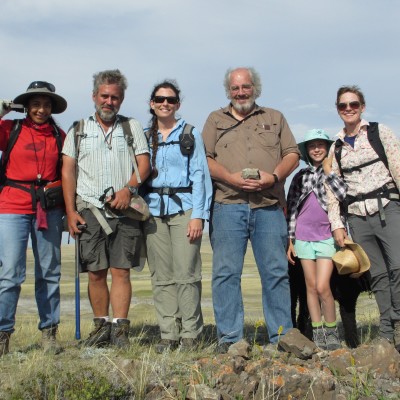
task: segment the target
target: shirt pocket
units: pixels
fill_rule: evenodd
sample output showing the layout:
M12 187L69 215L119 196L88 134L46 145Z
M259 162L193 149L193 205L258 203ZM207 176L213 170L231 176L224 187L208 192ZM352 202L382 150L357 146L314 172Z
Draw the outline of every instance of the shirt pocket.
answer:
M113 144L119 152L124 153L122 152L126 152L130 151L128 149L127 143L123 134L123 131L121 130L117 130L113 132Z
M79 151L84 155L85 154L92 153L95 148L96 150L98 143L98 133L93 131L94 132L89 132L85 134L82 138L80 143L80 147Z
M255 130L255 134L254 136L257 143L261 146L265 148L279 148L280 144L280 138L279 134L275 128L274 130L275 125L267 126L262 124L258 124Z

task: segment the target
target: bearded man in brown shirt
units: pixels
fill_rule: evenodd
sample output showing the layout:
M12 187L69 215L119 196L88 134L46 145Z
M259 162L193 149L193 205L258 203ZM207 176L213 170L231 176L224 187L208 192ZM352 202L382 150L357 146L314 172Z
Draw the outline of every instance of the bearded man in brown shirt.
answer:
M290 307L290 295L286 254L287 240L287 226L283 210L284 206L284 181L299 164L299 152L295 139L282 113L276 110L259 106L254 102L261 93L261 82L258 73L252 68L237 68L227 71L224 82L226 93L230 103L227 107L213 112L209 115L203 130L203 136L209 168L215 187L215 196L210 223L210 235L213 252L213 267L212 286L213 304L219 342L217 352L226 352L231 344L240 340L243 336L244 314L241 287L241 278L247 245L250 240L261 279L263 310L270 342L275 344L292 326Z

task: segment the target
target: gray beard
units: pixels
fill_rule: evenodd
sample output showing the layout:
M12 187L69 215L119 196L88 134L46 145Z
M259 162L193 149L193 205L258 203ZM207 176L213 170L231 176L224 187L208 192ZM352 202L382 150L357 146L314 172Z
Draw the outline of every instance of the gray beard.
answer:
M253 99L249 99L245 104L239 104L235 102L236 103L232 104L233 108L239 113L243 115L245 115L252 111L255 105L255 103Z
M109 112L104 112L100 107L96 107L96 111L98 115L99 115L101 119L107 122L113 121L115 118L117 114L117 111L114 110Z

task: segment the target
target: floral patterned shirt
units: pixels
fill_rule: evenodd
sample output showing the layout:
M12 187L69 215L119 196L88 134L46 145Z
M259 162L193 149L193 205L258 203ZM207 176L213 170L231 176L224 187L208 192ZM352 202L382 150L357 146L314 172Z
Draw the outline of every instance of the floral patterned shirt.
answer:
M388 160L389 171L381 160L358 170L344 174L344 179L348 187L348 195L353 196L370 193L386 184L395 184L399 189L400 185L400 141L391 129L382 124L379 124L379 135ZM375 160L378 156L370 144L367 135L367 127L370 123L362 119L359 130L354 143L354 148L348 143L344 141L345 133L343 129L337 135L343 142L341 157L341 163L342 169L345 169L361 165L370 161ZM348 213L360 216L373 215L379 211L378 203L378 199L365 199L367 200L357 201L349 205L348 209ZM333 231L344 226L340 216L339 202L333 194L327 191L328 199L328 214L331 225ZM332 172L340 175L339 167L335 158L333 156L332 168ZM335 143L333 144L329 152L330 157L334 154ZM383 206L387 205L389 200L382 197L382 202Z

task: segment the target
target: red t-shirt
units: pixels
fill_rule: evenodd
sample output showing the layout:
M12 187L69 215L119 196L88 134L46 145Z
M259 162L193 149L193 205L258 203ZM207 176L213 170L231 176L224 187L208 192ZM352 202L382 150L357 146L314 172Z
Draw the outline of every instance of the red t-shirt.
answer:
M59 153L56 140L53 134L53 127L49 124L36 125L28 118L23 120L22 128L17 140L9 156L9 160L6 169L6 175L8 179L23 181L35 181L40 173L42 180L53 181L57 178L57 168ZM8 186L5 186L0 194L0 214L31 214L35 212L32 209L32 196L26 191ZM13 120L0 120L0 151L6 150L13 124ZM63 142L65 138L65 133L60 130Z

